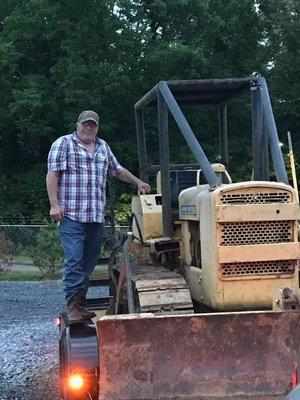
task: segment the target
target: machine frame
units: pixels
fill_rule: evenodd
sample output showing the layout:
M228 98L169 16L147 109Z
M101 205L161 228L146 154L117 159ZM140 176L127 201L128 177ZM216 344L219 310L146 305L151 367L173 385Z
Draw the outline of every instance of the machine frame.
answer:
M149 183L149 174L161 170L161 176L163 221L163 233L165 237L171 237L173 228L172 223L170 177L170 169L200 168L207 182L212 188L221 185L219 180L181 109L179 105L212 105L218 107L219 115L219 137L221 161L227 167L229 162L228 146L227 110L229 104L235 101L241 96L250 91L251 99L252 122L253 162L253 181L269 181L269 149L271 156L277 181L288 184L288 179L273 113L266 81L263 77L252 76L247 78L168 81L161 81L139 100L134 106L138 147L140 178ZM185 139L198 164L194 165L190 164L170 164L169 158L168 112L171 113L181 133ZM154 107L157 106L158 118L160 165L149 165L148 163L144 122L144 111L146 107Z

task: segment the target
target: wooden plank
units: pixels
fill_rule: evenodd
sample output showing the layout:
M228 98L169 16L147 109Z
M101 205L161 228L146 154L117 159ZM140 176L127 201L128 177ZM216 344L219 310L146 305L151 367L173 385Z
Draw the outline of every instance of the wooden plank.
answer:
M152 307L156 306L160 308L164 306L173 306L187 304L191 304L190 294L188 289L182 289L178 290L173 290L156 291L150 292L143 292L139 293L139 299L141 308L146 307Z
M153 276L158 277L156 276L168 278L172 278L180 276L179 274L173 271L171 271L165 268L160 266L146 265L132 265L131 272L132 270L132 275L137 277L141 276L147 278L145 277L153 278Z
M178 313L176 310L180 310L185 313L193 313L193 306L187 284L182 275L160 266L148 265L141 265L135 264L132 268L132 277L136 287L138 294L141 312L152 312L158 315Z
M139 292L143 291L164 290L170 288L174 289L187 288L187 285L184 279L180 277L176 278L169 279L141 280L137 280L135 281L135 285Z

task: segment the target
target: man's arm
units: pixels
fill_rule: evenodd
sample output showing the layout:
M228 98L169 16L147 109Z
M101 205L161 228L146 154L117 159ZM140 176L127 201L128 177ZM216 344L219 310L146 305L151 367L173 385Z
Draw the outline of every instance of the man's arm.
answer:
M137 186L139 191L143 194L151 192L150 191L150 185L144 182L138 178L134 176L131 172L126 169L123 169L116 177L120 180L127 183L133 184Z
M59 221L63 218L64 214L62 209L59 207L57 194L58 188L58 182L60 173L59 171L56 171L52 172L48 172L46 178L46 183L49 200L51 208L50 209L50 217L54 219L55 221Z

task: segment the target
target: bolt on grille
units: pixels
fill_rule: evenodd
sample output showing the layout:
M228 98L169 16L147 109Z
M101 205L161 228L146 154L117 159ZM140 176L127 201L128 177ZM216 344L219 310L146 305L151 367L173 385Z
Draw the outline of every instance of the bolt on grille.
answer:
M290 242L293 241L293 221L252 221L250 222L233 222L220 224L221 226L221 232L220 245L225 246L247 245L256 244L264 244Z
M292 202L292 197L291 193L285 191L259 192L253 191L252 193L247 191L247 193L225 193L220 196L220 204L231 204L235 205L248 204L260 204L281 203L287 203Z
M275 261L268 261L248 262L232 263L228 263L220 264L221 270L221 275L224 277L245 276L264 275L279 275L286 274L293 275L295 272L295 260L277 260Z

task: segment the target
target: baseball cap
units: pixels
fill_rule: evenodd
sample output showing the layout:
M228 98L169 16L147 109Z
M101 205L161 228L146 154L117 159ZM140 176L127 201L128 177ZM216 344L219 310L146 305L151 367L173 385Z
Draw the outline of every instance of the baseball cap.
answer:
M80 123L85 122L89 120L90 120L94 121L98 126L99 124L99 115L95 112L91 110L84 110L78 117L78 118L77 122Z

